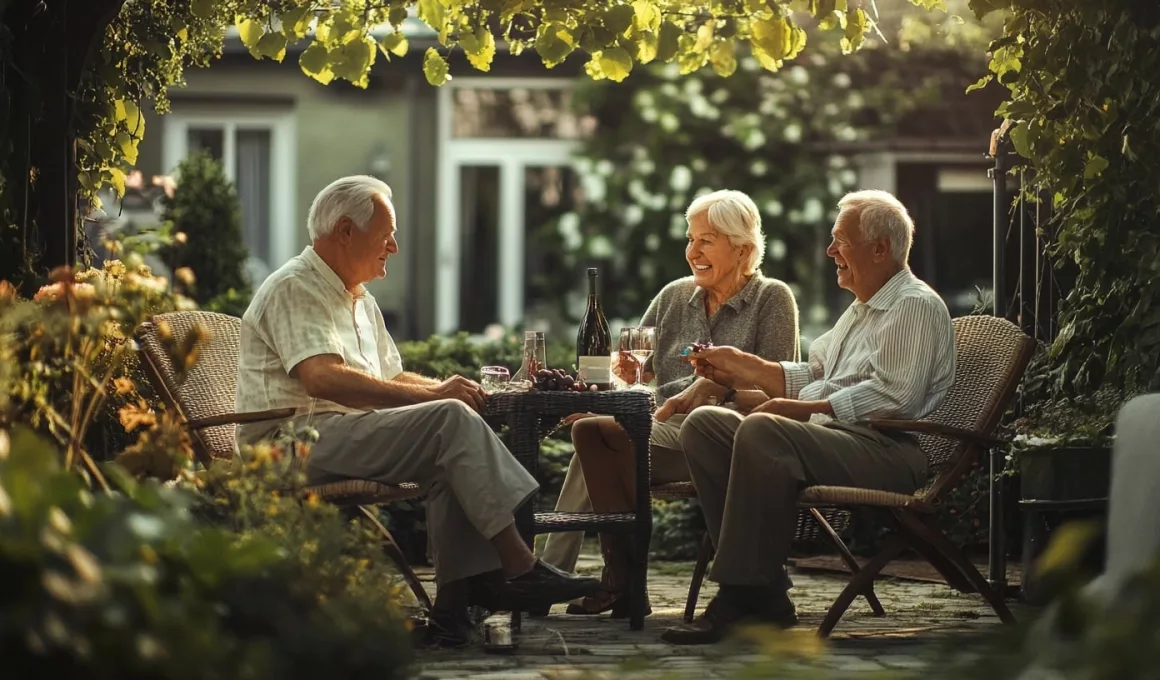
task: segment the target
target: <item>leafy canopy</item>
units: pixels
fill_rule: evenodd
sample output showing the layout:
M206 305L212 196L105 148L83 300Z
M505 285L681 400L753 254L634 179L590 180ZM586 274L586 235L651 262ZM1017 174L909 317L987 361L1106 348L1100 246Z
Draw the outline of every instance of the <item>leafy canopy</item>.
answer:
M241 40L255 57L282 60L289 45L301 39L309 43L298 59L303 71L325 85L337 77L365 87L369 70L380 54L385 60L405 55L410 47L401 26L411 13L437 33L440 48L427 48L422 67L430 84L441 85L451 77L447 55L461 49L474 69L489 71L499 45L506 44L513 55L532 48L550 69L576 52L586 55L585 72L594 79L624 80L635 66L654 62L678 64L682 73L691 73L707 65L725 77L736 71L739 51L748 50L765 69L776 70L799 54L807 42L803 25L816 23L837 37L844 52L855 51L873 28L872 3L855 0L541 0L341 0L325 3L307 0L213 2L202 0L193 2L194 12L205 18L224 16L236 23ZM942 7L942 0L910 0L923 8Z

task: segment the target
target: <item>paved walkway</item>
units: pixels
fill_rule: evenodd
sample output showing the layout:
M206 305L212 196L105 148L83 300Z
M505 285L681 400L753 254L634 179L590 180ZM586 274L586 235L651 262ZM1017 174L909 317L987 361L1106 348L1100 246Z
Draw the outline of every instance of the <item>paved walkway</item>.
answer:
M929 654L942 642L962 643L972 634L1002 625L978 595L961 595L944 585L889 579L878 582L875 589L888 615L877 619L860 597L846 614L829 641L822 643L813 633L828 607L847 581L839 575L822 573L793 573L795 588L790 592L797 605L801 625L785 633L755 632L755 639L714 646L682 647L665 644L658 637L665 627L680 621L692 569L691 563L655 563L650 572L650 598L653 610L642 631L631 631L626 621L612 621L604 617L574 617L563 614L563 606L557 606L547 619L525 619L517 653L510 656L488 655L479 647L461 651L423 650L417 653L420 679L471 677L514 680L639 677L700 678L767 677L824 678L868 677L897 678L929 673ZM578 571L598 571L599 557L586 553ZM1034 611L1009 603L1018 619L1028 618ZM700 606L715 592L715 585L706 582Z

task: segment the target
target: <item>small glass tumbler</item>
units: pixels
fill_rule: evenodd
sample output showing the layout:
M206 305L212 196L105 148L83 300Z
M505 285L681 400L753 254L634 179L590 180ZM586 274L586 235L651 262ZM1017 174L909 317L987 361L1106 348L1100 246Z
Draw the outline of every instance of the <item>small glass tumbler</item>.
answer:
M507 386L510 379L510 375L508 369L502 366L485 366L481 368L481 386L486 393L493 394L504 390Z

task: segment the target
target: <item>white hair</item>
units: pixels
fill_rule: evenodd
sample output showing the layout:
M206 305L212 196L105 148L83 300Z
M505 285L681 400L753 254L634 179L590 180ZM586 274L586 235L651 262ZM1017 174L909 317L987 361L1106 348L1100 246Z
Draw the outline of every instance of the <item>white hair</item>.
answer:
M309 209L307 221L308 231L312 241L328 236L342 217L349 217L358 229L365 230L374 212L373 196L382 194L388 201L393 193L388 185L375 177L364 175L355 175L341 178L333 182L320 191L314 199Z
M757 207L751 198L743 192L732 190L720 190L695 198L689 206L685 215L687 221L691 222L693 218L702 213L706 214L709 224L720 233L726 236L733 247L752 246L744 270L744 275L751 275L759 269L765 254L765 239L762 229L761 217Z
M890 245L892 256L896 264L906 267L913 241L914 223L904 205L893 195L888 192L879 190L864 190L846 194L838 203L840 214L848 211L857 215L862 236L866 240L886 238Z

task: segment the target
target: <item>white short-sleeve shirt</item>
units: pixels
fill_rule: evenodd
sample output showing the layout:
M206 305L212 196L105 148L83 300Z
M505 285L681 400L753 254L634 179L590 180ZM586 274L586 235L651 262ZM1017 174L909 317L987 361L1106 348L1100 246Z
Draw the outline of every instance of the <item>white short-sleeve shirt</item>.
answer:
M290 375L293 368L307 358L328 354L339 355L347 366L383 380L390 380L402 372L401 356L385 325L381 312L373 297L363 289L354 294L346 288L339 277L309 245L304 251L271 274L259 288L243 317L240 339L236 409L240 412L292 407L299 412L350 412L359 410L332 401L311 399L298 380Z

